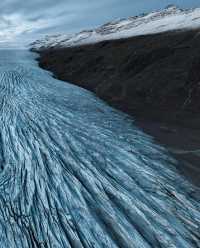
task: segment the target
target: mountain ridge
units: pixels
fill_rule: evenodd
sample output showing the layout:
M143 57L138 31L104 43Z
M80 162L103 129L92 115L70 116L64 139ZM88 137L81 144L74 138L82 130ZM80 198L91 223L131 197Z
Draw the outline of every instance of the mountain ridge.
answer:
M42 39L37 40L30 45L33 50L38 50L52 47L56 48L61 47L68 47L84 45L96 43L106 40L112 40L133 37L143 35L153 34L172 31L176 31L192 29L198 29L200 26L200 8L188 9L182 9L174 5L169 5L164 9L160 11L155 11L148 13L112 21L106 23L101 26L94 29L88 30L84 30L80 32L73 34L66 34L48 35Z

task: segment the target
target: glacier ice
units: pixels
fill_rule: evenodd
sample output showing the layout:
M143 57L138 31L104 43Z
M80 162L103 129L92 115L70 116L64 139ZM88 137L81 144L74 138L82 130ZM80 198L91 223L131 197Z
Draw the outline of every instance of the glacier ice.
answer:
M0 174L0 247L4 248L48 247L96 247L128 247L179 247L183 248L200 247L200 199L198 190L176 171L176 160L172 159L165 149L154 143L153 139L138 129L129 117L109 107L88 91L52 78L49 72L39 69L34 59L34 55L25 51L8 51L0 51Z

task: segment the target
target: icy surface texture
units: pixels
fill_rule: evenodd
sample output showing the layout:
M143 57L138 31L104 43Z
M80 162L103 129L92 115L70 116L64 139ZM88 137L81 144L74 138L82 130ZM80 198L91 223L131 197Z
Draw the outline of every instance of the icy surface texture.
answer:
M31 47L36 50L42 49L50 47L68 47L94 43L106 40L110 40L131 37L142 35L159 33L169 31L175 30L194 29L200 28L200 8L184 10L178 8L175 6L171 5L165 9L161 11L145 14L111 22L93 30L89 30L83 31L79 33L71 35L66 34L46 36L44 39L38 40L32 43Z
M196 189L177 173L175 167L176 161L169 157L165 149L156 145L150 137L141 132L127 116L112 109L86 91L77 87L54 79L46 72L38 68L31 55L26 52L0 51L0 185L0 247L5 248L50 247L54 248L83 247L107 248L116 247L131 248L154 247L176 247L181 248L200 247L200 212L199 195Z

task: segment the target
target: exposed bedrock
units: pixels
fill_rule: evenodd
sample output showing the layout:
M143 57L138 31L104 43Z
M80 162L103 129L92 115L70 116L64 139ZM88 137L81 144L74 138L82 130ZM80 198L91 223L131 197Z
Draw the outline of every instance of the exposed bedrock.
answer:
M200 34L199 30L175 31L166 33L149 35L120 40L106 41L99 43L77 47L65 48L61 48L55 47L40 51L40 56L39 61L41 67L52 71L57 78L67 81L93 91L101 98L105 100L110 104L136 117L147 117L153 120L165 121L180 124L183 126L199 128L200 124Z

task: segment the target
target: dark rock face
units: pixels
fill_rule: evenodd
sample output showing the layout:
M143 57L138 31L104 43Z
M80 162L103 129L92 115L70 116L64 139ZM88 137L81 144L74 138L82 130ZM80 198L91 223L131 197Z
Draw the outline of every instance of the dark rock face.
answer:
M113 106L135 116L146 117L162 121L167 121L179 123L183 125L198 128L200 123L200 38L200 34L199 30L172 32L129 38L121 40L105 41L97 44L93 44L85 46L59 49L57 48L44 50L40 52L41 56L39 60L40 66L53 72L59 79L67 81L85 88L96 93L99 97L103 99Z

